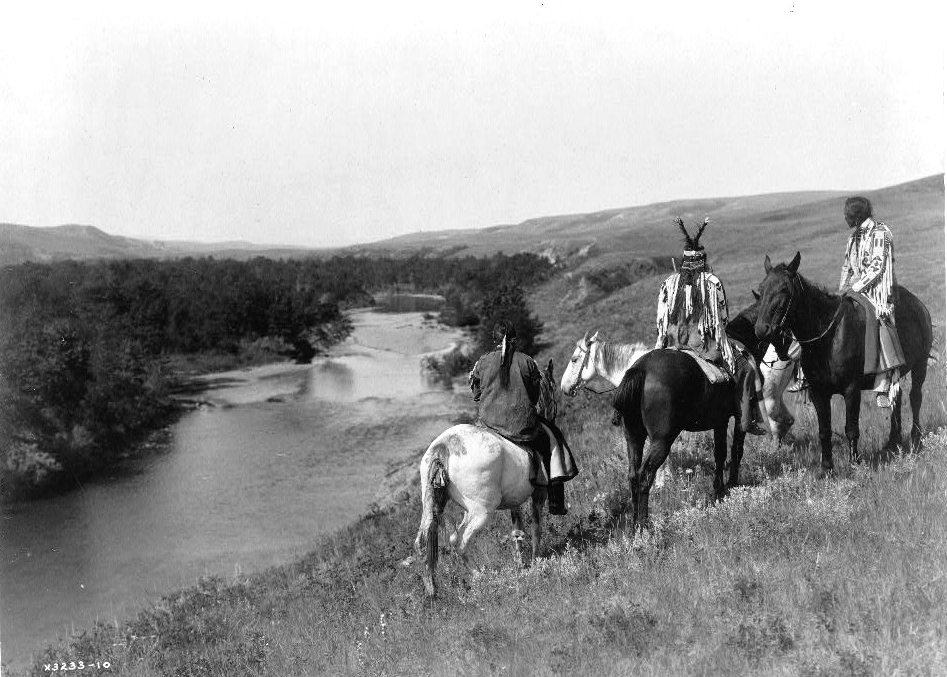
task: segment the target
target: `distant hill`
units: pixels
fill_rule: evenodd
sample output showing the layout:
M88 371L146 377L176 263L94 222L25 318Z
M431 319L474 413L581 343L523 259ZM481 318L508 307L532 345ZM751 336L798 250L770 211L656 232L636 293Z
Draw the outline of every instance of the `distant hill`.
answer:
M192 256L214 256L220 258L244 259L261 255L273 258L291 258L311 251L303 248L281 247L240 242L206 243L183 241L144 240L111 235L95 227L86 225L66 225L44 228L0 223L0 265L16 264L28 261L43 262L67 259L81 260L88 259L169 258Z
M801 272L811 279L835 289L849 231L841 217L845 197L858 193L872 200L876 217L888 223L894 231L898 280L930 304L936 318L943 318L945 261L944 174L938 175L875 190L793 192L705 199L680 200L581 214L534 218L515 225L416 233L347 249L361 253L394 254L423 251L459 255L482 255L500 251L511 253L527 250L569 263L577 286L572 297L588 295L578 285L603 276L612 279L622 269L633 265L639 278L655 260L660 274L671 272L671 256L680 256L682 237L672 221L680 215L689 229L708 216L711 221L702 239L710 264L725 283L733 304L738 308L751 302L750 290L762 279L763 259L768 254L774 262L789 260L799 250L802 255ZM598 290L608 296L612 291Z
M768 253L774 261L789 260L798 249L802 254L801 272L815 280L834 288L848 232L841 215L844 197L859 192L873 201L877 217L891 225L895 235L898 279L936 307L944 306L944 174L893 186L863 191L810 191L702 199L687 199L580 214L539 217L516 224L475 229L422 232L351 247L321 250L236 243L203 243L140 240L110 235L94 227L70 225L45 228L0 224L0 264L63 259L204 256L245 259L254 256L289 258L342 254L405 255L419 253L480 256L502 251L510 254L529 250L566 263L584 285L606 285L597 292L609 294L629 279L629 266L635 269L633 277L640 277L652 269L656 274L670 271L670 257L680 254L681 237L672 220L680 216L690 228L707 216L712 220L702 239L712 267L726 283L729 295L738 304L750 299L749 289L761 280L763 259ZM571 298L587 297L587 289L576 291Z

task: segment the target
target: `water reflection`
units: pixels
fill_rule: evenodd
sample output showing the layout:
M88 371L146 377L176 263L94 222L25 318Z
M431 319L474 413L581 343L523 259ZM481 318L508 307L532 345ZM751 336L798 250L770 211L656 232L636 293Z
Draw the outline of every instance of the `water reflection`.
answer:
M208 573L228 576L286 561L313 548L322 535L351 522L374 499L389 460L407 457L442 430L451 413L449 392L428 386L421 377L417 352L446 346L452 338L444 333L419 333L419 317L364 313L354 318L355 336L327 357L319 358L310 366L282 365L234 373L203 396L219 405L189 412L173 428L169 452L149 459L136 475L85 486L79 491L46 500L4 507L0 529L0 597L4 662L21 665L36 651L75 628L128 617L145 604Z

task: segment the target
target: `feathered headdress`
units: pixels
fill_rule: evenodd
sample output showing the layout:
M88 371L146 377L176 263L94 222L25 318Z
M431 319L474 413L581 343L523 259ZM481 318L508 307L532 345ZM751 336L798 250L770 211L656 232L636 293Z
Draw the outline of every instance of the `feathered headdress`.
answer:
M709 222L709 217L706 217L703 222L699 227L696 233L692 238L685 228L682 218L678 217L676 221L685 238L685 249L693 251L700 251L704 248L699 244L699 240L704 230Z

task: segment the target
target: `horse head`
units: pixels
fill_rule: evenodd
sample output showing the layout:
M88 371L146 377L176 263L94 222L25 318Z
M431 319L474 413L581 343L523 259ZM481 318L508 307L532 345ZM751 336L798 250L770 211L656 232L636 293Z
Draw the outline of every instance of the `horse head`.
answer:
M568 364L563 374L560 385L562 392L571 397L575 396L579 389L596 375L596 356L599 345L599 336L597 331L590 338L589 331L578 341Z
M787 264L780 264L773 266L768 255L764 258L764 269L767 275L760 286L759 310L754 330L758 339L773 342L775 337L783 332L787 319L793 314L797 273L801 258L799 251L794 258Z

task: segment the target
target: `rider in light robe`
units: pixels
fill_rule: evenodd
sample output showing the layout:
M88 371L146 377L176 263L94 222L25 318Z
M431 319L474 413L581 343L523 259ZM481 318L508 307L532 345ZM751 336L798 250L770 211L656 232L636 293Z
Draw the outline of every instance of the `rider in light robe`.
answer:
M891 407L891 400L897 395L899 388L900 368L905 362L896 327L894 307L896 282L894 268L893 238L890 230L884 223L874 221L870 200L857 196L846 199L844 210L845 221L853 231L847 246L839 284L839 293L851 292L864 295L871 303L878 319L874 326L866 326L866 331L878 331L878 359L873 371L866 372L876 374L873 390L877 393L876 404L880 407Z
M712 363L725 367L735 382L736 403L740 428L743 432L756 435L767 434L760 424L764 419L758 410L762 400L761 383L755 361L745 350L735 350L726 332L728 317L728 306L723 283L707 268L705 251L698 241L709 220L706 219L693 238L687 233L682 220L678 218L677 222L685 237L685 248L681 269L667 278L662 285L658 300L656 349L675 348L690 350Z
M516 333L512 323L498 322L494 329L494 338L498 343L497 349L482 356L471 371L468 380L478 406L478 425L488 428L515 443L528 447L538 453L548 468L550 462L551 442L542 425L548 426L558 437L562 432L551 422L543 419L537 411L541 388L541 371L533 358L515 350ZM559 515L567 514L564 498L564 483L576 475L577 469L568 466L561 475L549 472L549 513ZM561 436L557 441L562 447L566 444Z

